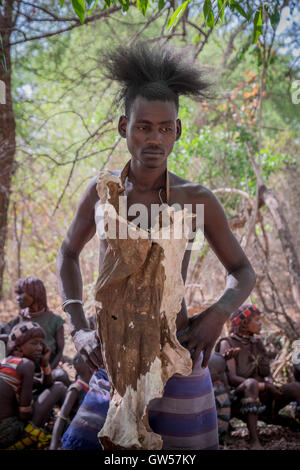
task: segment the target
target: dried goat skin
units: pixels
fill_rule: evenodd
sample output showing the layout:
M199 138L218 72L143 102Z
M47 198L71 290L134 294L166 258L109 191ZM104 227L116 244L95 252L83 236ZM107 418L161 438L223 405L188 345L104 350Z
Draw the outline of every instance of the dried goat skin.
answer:
M158 450L162 448L162 438L151 430L148 421L148 406L152 399L162 397L166 381L175 374L189 375L192 371L192 363L189 352L176 339L176 317L181 308L184 289L181 273L181 266L187 242L187 237L174 238L175 225L172 221L172 212L168 205L165 209L171 221L168 226L159 227L158 223L152 233L152 237L148 240L148 232L138 228L121 215L120 203L124 199L121 195L124 191L121 179L107 172L101 172L98 179L97 190L103 207L104 221L108 245L95 290L98 335L100 339L104 361L111 386L111 399L106 421L98 436L105 450L112 449ZM181 223L184 216L184 211L178 211L176 215ZM111 235L109 227L117 226L116 236ZM128 231L127 237L119 237L124 231Z

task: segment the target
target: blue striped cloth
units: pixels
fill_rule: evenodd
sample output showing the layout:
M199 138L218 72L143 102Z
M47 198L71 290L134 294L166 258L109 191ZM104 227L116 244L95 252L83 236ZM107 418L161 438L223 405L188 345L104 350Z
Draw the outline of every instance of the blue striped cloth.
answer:
M187 376L176 374L166 383L163 397L152 400L149 405L149 423L154 432L161 435L163 440L163 450L218 450L218 430L216 409L213 388L208 368L201 369L202 355L199 359L191 375ZM64 449L98 450L102 448L97 436L104 423L109 406L109 382L105 371L101 369L93 375L90 384L90 388L81 406L62 439Z
M67 450L102 450L97 434L104 424L109 406L110 396L110 386L106 372L102 369L100 369L92 375L89 385L89 389L75 416L62 437L62 449Z
M154 432L161 435L163 440L163 449L168 450L218 450L218 429L216 409L214 394L210 374L208 368L201 369L202 355L201 355L195 366L191 375L187 376L176 374L168 381L165 387L164 394L162 398L151 400L149 407L149 423Z

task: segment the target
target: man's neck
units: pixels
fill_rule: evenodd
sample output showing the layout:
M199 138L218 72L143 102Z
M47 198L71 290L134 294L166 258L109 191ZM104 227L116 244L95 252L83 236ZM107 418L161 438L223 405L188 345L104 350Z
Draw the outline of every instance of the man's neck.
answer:
M141 164L137 161L132 159L130 163L128 174L128 180L133 184L135 188L141 191L144 191L156 189L165 188L166 184L166 167L162 166L157 168L146 168Z

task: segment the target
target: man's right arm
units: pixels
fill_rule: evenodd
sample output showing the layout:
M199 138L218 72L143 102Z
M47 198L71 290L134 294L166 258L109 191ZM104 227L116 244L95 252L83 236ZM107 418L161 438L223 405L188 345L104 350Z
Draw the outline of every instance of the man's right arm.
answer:
M96 178L93 178L80 201L74 218L59 251L57 259L57 274L60 293L63 301L70 299L82 300L82 280L79 261L79 257L80 253L86 244L94 235L96 231L96 226L94 218L94 211L96 202L99 198L96 189ZM65 310L68 315L70 322L70 331L76 345L75 335L80 337L81 344L80 349L86 349L81 340L84 336L83 331L89 330L88 324L82 305L78 303L66 305ZM76 335L79 331L80 335Z
M59 251L57 259L57 273L59 289L63 300L72 299L77 299L82 300L82 280L79 262L79 255L86 243L94 236L96 229L94 218L94 206L96 199L92 192L96 192L95 179L93 179L83 195L80 201L74 218ZM83 309L80 304L70 304L65 308L70 318L71 326L71 334L73 335L77 330L89 327L85 318Z

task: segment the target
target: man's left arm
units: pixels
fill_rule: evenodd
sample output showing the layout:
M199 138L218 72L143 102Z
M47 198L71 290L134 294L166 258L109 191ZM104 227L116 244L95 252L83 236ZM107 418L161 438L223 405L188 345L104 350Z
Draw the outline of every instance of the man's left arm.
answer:
M194 363L198 358L201 352L204 354L202 363L202 367L206 367L216 341L220 335L225 322L229 317L247 298L255 285L256 275L246 255L232 232L230 228L224 211L220 203L211 191L202 188L197 198L197 203L204 204L204 234L214 252L227 271L227 276L225 289L223 294L218 301L203 312L190 318L190 327L188 332L181 338L181 342L186 343L188 350L193 351L191 355Z

